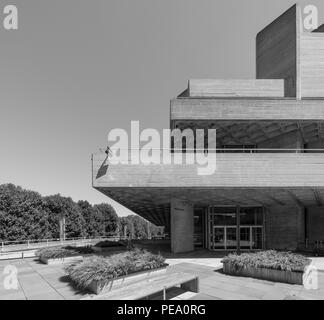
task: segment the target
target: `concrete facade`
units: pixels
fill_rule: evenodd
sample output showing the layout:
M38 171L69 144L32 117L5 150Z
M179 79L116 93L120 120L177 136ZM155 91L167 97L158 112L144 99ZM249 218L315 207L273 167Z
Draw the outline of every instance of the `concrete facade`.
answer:
M106 154L93 154L93 187L157 225L163 225L170 231L172 251L176 253L194 251L194 221L203 221L203 225L196 229L203 233L195 238L204 239L203 246L215 249L215 242L219 245L223 241L233 248L236 243L251 249L260 249L260 230L262 230L262 248L295 250L306 245L314 245L324 240L324 52L324 34L321 28L313 33L304 33L301 28L301 10L296 4L258 33L256 40L256 79L237 80L196 79L188 81L188 87L176 98L171 100L170 111L170 129L189 129L216 129L216 170L212 174L204 176L197 174L198 162L179 165L173 163L174 153L171 157L171 164L163 164L161 155L156 155L151 164L132 164L127 153L122 164L111 165ZM239 208L263 208L263 221L245 226ZM232 207L234 212L215 213L216 219L209 212L211 207ZM232 224L217 227L218 219ZM198 208L203 217L194 216L194 208ZM237 220L233 222L233 214Z
M268 249L275 249L296 250L299 242L304 242L304 208L297 206L276 206L268 208L266 216L266 231L265 229L266 235L265 247Z
M323 238L324 232L323 233L324 219L324 207L311 207L313 208L308 208L307 212L306 221L306 228L307 238L310 243L312 243L316 241L324 241L324 236Z
M257 34L256 41L256 75L257 79L286 79L286 97L295 97L300 95L299 81L300 77L298 65L299 59L299 54L298 50L301 25L301 12L299 6L294 6L292 7Z

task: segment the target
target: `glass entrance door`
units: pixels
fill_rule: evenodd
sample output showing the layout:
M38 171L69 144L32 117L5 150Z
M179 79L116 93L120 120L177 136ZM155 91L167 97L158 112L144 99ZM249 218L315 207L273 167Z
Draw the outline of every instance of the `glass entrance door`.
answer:
M262 249L262 239L263 241L262 227L252 227L251 233L252 235L252 249Z
M226 227L226 240L225 247L226 245L226 250L236 249L237 245L237 241L236 232L237 228L235 227Z
M247 227L243 226L245 227L240 227L240 248L243 249L251 249L251 234L250 227Z
M212 228L211 241L209 244L209 249L214 250L235 250L237 247L237 236L236 232L237 228L236 226L215 226ZM262 249L263 233L263 228L259 226L240 226L240 249L245 250L253 250Z
M241 250L259 250L263 248L264 236L264 210L260 207L244 207L240 208L240 223L239 230L237 230L236 218L237 214L237 208L231 207L223 207L212 206L208 207L207 216L205 222L205 228L207 231L205 238L207 247L211 250L235 250L239 241Z
M213 230L213 244L212 248L215 250L223 250L236 249L237 244L236 235L236 227L229 226L225 226L219 227L221 226L215 226Z
M216 250L225 250L225 227L214 227L213 232L213 249Z

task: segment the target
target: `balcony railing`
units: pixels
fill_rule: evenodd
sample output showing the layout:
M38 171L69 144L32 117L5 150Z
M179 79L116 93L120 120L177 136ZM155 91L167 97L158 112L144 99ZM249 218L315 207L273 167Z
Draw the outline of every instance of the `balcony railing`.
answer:
M207 153L205 152L227 153L324 153L324 149L316 149L294 148L242 148L223 148L209 149L205 148L207 149L172 149L173 152L202 152Z
M64 245L70 245L74 246L81 245L91 245L99 241L108 240L116 240L114 239L121 240L116 236L109 237L79 237L62 239L58 238L44 239L15 240L9 241L0 240L0 254L5 253L18 251L27 250L37 249L45 247L50 247Z
M163 148L148 148L150 149L142 148L137 149L131 148L125 149L111 150L112 154L111 155L118 151L128 151L128 153L137 152L141 152L160 151L161 153L169 151L171 153L213 153L299 153L324 153L324 148L315 148L317 149L312 148L308 149L309 148L207 148L201 149L203 148L187 148L173 148L169 149ZM105 153L101 148L99 153Z

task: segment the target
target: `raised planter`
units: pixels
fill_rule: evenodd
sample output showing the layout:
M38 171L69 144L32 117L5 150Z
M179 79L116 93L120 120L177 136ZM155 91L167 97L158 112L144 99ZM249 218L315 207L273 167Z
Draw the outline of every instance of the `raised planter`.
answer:
M233 264L229 263L223 263L223 271L225 274L238 276L249 277L266 280L277 282L281 282L286 283L303 285L303 272L291 271L285 271L265 268L261 268L249 267L251 266L240 268L236 268Z
M92 246L92 249L96 252L106 252L121 251L126 250L126 247L121 245L121 246L104 247L94 246Z
M61 264L68 263L72 262L79 261L83 260L83 256L68 256L70 257L58 258L53 258L47 259L49 258L40 257L39 260L45 264L51 265L56 264Z
M165 273L168 265L166 263L166 265L160 268L150 270L146 270L137 272L116 278L103 281L93 280L87 288L90 291L98 295L103 294L109 292L115 288L117 288L130 283L150 277L154 275L161 274Z

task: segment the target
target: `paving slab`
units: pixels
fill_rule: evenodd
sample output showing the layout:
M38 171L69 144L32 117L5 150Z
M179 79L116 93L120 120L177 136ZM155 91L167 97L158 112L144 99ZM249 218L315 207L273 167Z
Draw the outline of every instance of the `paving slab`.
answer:
M54 289L44 280L39 281L35 282L31 282L30 279L28 281L24 281L24 279L20 278L19 281L23 291L27 297L37 294L44 294L53 291Z
M64 300L64 297L61 295L55 292L46 292L48 293L37 294L29 296L28 296L27 300Z
M65 300L78 300L86 297L89 296L89 293L82 292L70 286L68 286L61 288L57 288L57 292L62 296L63 296Z
M23 292L17 292L19 293L15 293L1 294L0 296L0 300L26 300L26 298Z
M201 289L201 293L209 295L217 298L223 300L259 300L256 298L247 296L247 295L235 293L236 292L215 288L208 288L206 287Z
M262 300L284 300L286 298L287 294L285 292L278 290L271 290L262 297Z
M204 257L200 259L197 252L193 258L188 258L189 254L177 259L173 258L169 258L166 262L171 262L167 272L183 272L195 274L200 278L200 293L190 297L190 294L182 296L183 299L200 299L204 300L217 299L227 299L252 300L256 299L295 300L301 299L324 300L324 272L319 272L318 284L319 290L307 290L302 286L279 283L251 278L229 276L219 272L221 258L213 258L213 254L203 252ZM23 259L25 260L0 261L0 300L9 299L56 299L76 300L87 297L89 293L78 290L69 283L64 270L64 265L50 266L42 264L34 259ZM7 264L15 265L18 270L18 275L19 285L18 290L6 290L2 285L5 276L1 272ZM315 267L324 267L324 258L318 258L314 260Z

